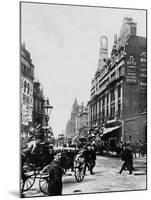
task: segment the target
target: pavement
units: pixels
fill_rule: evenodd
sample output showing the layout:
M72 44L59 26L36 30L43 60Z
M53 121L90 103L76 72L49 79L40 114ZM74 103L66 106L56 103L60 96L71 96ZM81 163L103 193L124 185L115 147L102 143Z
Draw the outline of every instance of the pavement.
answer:
M104 157L98 156L96 165L94 169L95 175L90 175L88 171L82 183L76 183L72 178L71 182L71 177L69 178L66 177L64 180L64 185L63 194L91 193L104 192L123 191L138 190L142 190L146 189L146 158L144 157L134 159L134 166L135 170L132 175L129 175L128 171L124 171L120 176L119 172L122 164L122 162L119 158L111 157Z
M121 167L123 161L116 157L97 156L96 166L94 168L95 175L90 175L89 171L87 171L83 181L82 182L78 182L75 180L74 173L69 171L66 176L63 177L63 195L72 194L94 193L120 191L142 190L145 190L147 186L147 177L146 175L147 171L146 166L147 168L146 157L137 157L134 161L134 167L135 169L132 175L129 175L128 171L124 171L121 175L118 173ZM38 196L45 196L44 194L39 191L38 179L35 184L31 190L25 193L25 197Z

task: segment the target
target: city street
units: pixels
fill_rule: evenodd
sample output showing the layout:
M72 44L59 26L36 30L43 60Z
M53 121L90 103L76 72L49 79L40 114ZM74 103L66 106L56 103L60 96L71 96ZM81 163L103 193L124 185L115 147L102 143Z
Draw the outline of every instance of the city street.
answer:
M146 189L146 157L138 157L134 160L134 164L135 170L132 175L128 175L128 171L123 171L122 176L118 173L122 164L122 161L118 158L113 157L109 157L97 156L96 166L95 166L94 170L95 174L94 175L90 175L89 171L86 172L86 175L83 181L79 183L75 180L74 174L73 174L69 171L66 176L63 177L63 195L70 194L91 193L103 192L120 191L137 190L141 190ZM38 196L45 196L39 190L38 179L35 184L31 190L25 193L25 197Z

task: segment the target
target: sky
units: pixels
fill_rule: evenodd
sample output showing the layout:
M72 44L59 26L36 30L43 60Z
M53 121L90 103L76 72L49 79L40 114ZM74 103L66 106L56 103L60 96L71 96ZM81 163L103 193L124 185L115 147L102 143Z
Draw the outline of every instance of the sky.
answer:
M65 128L67 122L70 118L73 102L74 104L75 97L80 105L83 101L86 105L90 98L91 81L93 78L96 70L99 57L100 39L102 35L108 36L109 56L113 44L114 34L119 35L121 24L122 26L122 19L126 16L132 17L137 24L137 35L140 36L146 37L146 12L143 10L136 10L111 8L91 7L70 6L64 5L43 4L27 3L22 3L21 12L21 42L25 42L26 48L31 54L32 61L35 67L35 78L39 80L43 87L45 97L48 97L53 109L50 115L50 124L53 130L55 138L59 134L61 134Z

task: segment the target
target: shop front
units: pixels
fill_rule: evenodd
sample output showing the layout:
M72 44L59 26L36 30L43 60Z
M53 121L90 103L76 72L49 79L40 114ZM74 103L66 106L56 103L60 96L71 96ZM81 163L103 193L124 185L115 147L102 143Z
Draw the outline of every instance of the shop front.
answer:
M122 130L122 126L115 126L117 127L104 128L103 133L101 137L101 142L106 150L108 151L111 150L109 151L114 151L117 147L120 142L121 142Z

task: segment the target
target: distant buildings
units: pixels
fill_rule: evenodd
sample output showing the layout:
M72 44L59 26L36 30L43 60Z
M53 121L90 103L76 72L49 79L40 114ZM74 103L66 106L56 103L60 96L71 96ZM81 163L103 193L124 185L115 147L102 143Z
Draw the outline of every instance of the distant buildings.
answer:
M86 132L88 128L88 110L86 106L85 108L83 101L82 103L79 107L79 112L77 118L77 133L81 134L82 133Z
M80 105L78 104L76 98L72 107L71 116L69 120L66 125L66 128L65 133L66 137L71 137L77 134L80 134L88 125L88 114L87 107L85 107L83 103Z
M79 110L79 106L76 99L75 100L72 107L71 116L69 120L66 125L65 134L67 137L70 137L76 134L76 130L77 118Z
M104 131L102 137L103 140L109 140L113 139L116 141L121 141L125 142L129 140L134 142L138 140L145 141L147 136L146 130L147 116L147 70L147 55L146 38L140 37L136 35L137 29L137 25L132 18L124 18L119 37L115 35L114 40L113 49L112 47L111 57L108 57L108 41L107 37L103 36L100 42L101 46L100 51L100 55L98 63L98 67L94 77L91 83L91 96L90 100L88 104L89 122L89 126L92 127L96 126L99 127L104 127Z

